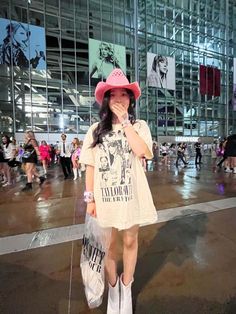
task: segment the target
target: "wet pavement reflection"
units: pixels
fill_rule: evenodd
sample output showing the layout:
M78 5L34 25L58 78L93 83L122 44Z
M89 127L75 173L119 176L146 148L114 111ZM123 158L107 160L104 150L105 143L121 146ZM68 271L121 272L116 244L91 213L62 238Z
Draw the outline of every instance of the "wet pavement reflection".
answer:
M181 216L159 223L141 228L139 238L140 246L133 290L134 313L139 314L209 314L236 314L236 204L209 213L205 210L206 202L221 200L223 205L227 199L236 197L236 175L211 168L210 161L206 159L200 168L191 163L186 167L175 167L174 162L169 166L149 164L148 179L157 210L164 211L171 208L180 207ZM107 297L105 293L103 304L99 308L92 311L88 309L85 298L79 265L81 250L81 241L77 240L46 247L38 248L10 254L0 255L0 313L7 314L29 313L42 314L81 313L106 313ZM11 188L0 187L0 210L1 214L0 225L0 237L23 234L48 229L84 223L85 207L82 196L84 189L84 177L75 181L71 179L64 181L59 167L50 169L47 180L40 189L36 183L29 193L20 192L20 183ZM122 268L121 234L119 240L118 269ZM196 203L199 211L189 206Z

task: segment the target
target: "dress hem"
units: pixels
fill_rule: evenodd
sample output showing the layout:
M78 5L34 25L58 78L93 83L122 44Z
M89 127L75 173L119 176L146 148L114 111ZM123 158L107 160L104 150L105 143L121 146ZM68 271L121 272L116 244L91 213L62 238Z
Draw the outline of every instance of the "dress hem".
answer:
M98 224L103 228L114 228L120 230L118 231L125 230L126 230L136 225L140 226L145 225L150 225L154 223L158 222L158 216L156 215L155 217L147 219L142 219L137 221L131 222L133 223L128 223L124 225L116 224L113 223L113 224L107 222L103 222L98 220Z

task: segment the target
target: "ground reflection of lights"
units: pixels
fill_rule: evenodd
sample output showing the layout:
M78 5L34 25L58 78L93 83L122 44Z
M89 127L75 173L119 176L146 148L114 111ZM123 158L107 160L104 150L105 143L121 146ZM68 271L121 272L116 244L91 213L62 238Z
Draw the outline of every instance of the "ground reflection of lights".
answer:
M42 221L48 220L49 216L50 216L50 212L49 209L52 204L51 202L42 201L36 205L36 211L37 215L41 220Z
M218 193L222 195L225 193L225 187L223 183L218 183L217 185L216 183Z

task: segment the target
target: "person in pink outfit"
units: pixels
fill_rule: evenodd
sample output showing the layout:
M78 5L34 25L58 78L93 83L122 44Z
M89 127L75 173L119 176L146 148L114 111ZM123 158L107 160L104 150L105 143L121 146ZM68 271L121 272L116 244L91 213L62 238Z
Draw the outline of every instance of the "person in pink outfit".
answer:
M73 147L73 151L71 157L71 159L73 167L74 180L77 180L79 174L79 177L81 177L81 173L79 159L81 150L80 145L79 139L78 138L74 138L72 142Z
M47 174L47 172L48 164L49 164L51 159L50 156L50 151L51 149L49 145L47 145L46 141L42 140L44 141L41 141L41 145L39 146L40 158L40 159L42 163L45 175Z

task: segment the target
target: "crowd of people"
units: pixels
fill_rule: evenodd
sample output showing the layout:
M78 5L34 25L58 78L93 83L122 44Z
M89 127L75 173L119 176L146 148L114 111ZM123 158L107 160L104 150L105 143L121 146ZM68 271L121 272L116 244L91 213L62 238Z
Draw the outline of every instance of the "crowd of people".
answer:
M10 186L19 181L23 173L27 178L27 182L25 186L22 190L27 191L32 189L32 182L37 181L42 186L47 176L48 168L55 164L60 164L64 175L64 179L72 178L75 180L82 177L82 171L86 168L79 161L80 154L83 142L75 137L72 142L68 142L66 134L61 134L61 140L54 144L49 144L43 139L39 145L36 139L34 132L26 130L24 144L17 145L16 140L11 138L7 135L2 135L2 142L0 146L0 176L2 187ZM196 166L202 164L203 146L200 139L192 145L194 152L189 152L189 148L187 144L183 142L169 144L165 142L159 145L154 140L152 149L153 155L152 162L154 166L160 163L166 166L170 166L170 159L175 160L174 164L177 168L182 165L187 168L189 157L193 153L195 156L194 161ZM221 140L215 140L210 146L210 154L212 161L212 167L215 169L224 167L224 171L228 173L236 173L236 135L231 135ZM145 159L141 159L143 167L147 170L148 164ZM44 173L40 176L37 167L40 163Z
M194 164L197 166L202 164L202 160L204 148L204 144L201 142L201 138L199 138L198 141L193 144L188 146L185 142L174 143L170 144L165 142L158 145L155 141L153 144L153 159L154 165L157 164L159 158L160 158L160 162L166 166L170 166L170 160L175 158L175 164L177 168L181 165L180 161L185 168L188 164L189 157L194 155ZM224 171L229 173L231 172L235 174L236 172L236 135L234 134L220 140L214 140L212 144L208 146L208 152L211 158L212 162L212 168L216 170L218 168L224 167Z
M64 134L61 135L61 141L50 145L44 140L39 144L35 137L34 131L26 131L24 137L24 143L19 145L18 145L13 137L12 139L7 135L2 135L2 139L0 147L0 176L2 187L10 187L20 180L24 175L26 178L26 184L22 189L22 191L27 191L32 190L32 183L35 181L42 185L47 177L48 168L56 164L60 164L64 175L64 179L71 177L75 180L79 177L81 177L81 170L82 168L79 159L82 143L78 138L74 138L71 143L66 141L67 136ZM40 163L44 172L40 174L37 167Z

